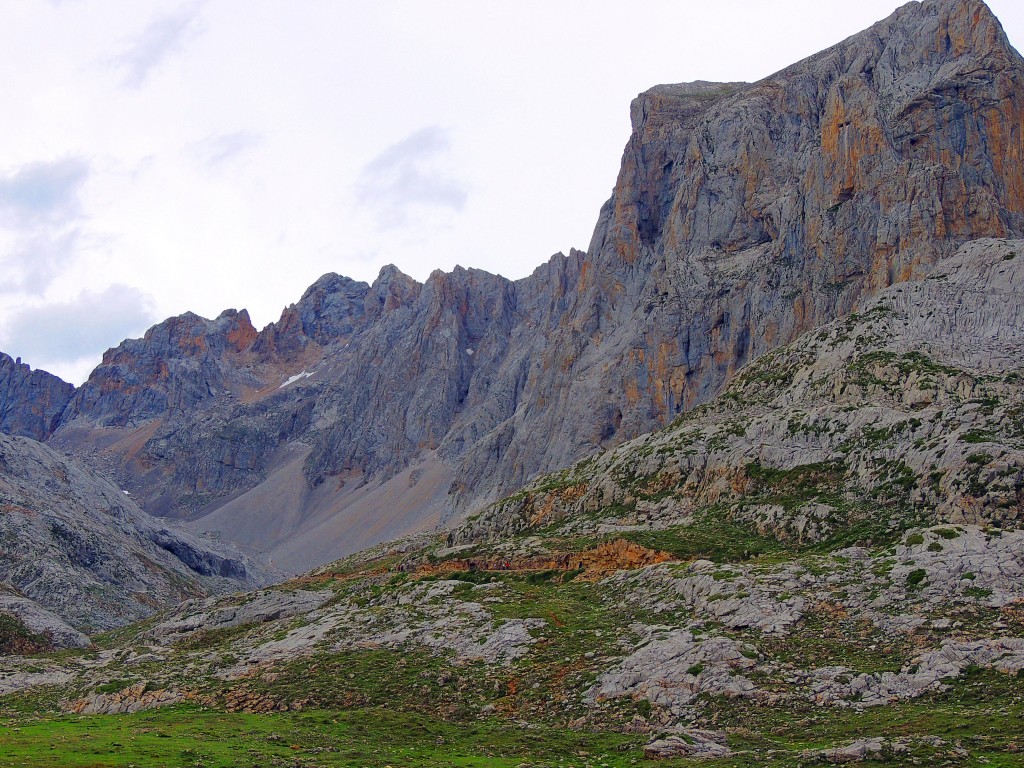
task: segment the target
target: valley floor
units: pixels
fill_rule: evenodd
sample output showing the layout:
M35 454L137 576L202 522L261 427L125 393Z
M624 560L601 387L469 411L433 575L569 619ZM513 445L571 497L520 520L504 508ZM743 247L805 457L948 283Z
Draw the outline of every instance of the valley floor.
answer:
M580 569L572 558L549 570L509 560L499 571L449 571L451 560L432 566L421 550L352 560L261 593L199 601L98 638L92 649L5 659L0 670L0 766L233 766L505 766L509 768L629 766L809 766L851 762L897 766L1024 766L1024 617L1018 568L1024 534L939 525L910 532L895 546L829 552L769 550L740 560L664 562L618 570ZM621 545L600 550L608 558L654 551ZM991 564L966 578L949 579L976 561Z
M548 766L709 766L797 766L847 762L812 756L816 751L851 743L866 734L881 734L892 740L880 753L868 756L868 765L973 766L1024 766L1024 700L1020 686L1001 684L996 675L978 674L961 684L955 692L895 707L863 712L808 711L796 712L758 707L738 707L721 715L730 723L728 743L737 752L728 758L647 760L644 755L645 736L599 731L578 731L520 723L496 716L464 722L451 722L419 713L381 707L260 714L227 712L193 706L180 706L133 714L49 717L8 711L2 718L3 739L0 743L0 766L135 766L139 768L181 766L213 768L279 766L375 766L490 766L516 768Z

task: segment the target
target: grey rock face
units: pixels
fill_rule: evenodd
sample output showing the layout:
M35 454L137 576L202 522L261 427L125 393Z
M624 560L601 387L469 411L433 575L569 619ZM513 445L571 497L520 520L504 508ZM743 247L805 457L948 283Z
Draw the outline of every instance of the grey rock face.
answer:
M346 341L363 322L369 285L332 273L323 276L307 289L298 303L287 308L277 323L273 323L262 331L254 343L253 351L264 357L294 358L307 349L310 344L327 346Z
M73 386L44 371L31 370L29 366L13 359L6 354L0 353L0 432L39 440L43 440L50 436L74 391Z
M251 345L256 336L246 311L227 310L212 322L191 313L169 319L149 330L142 339L126 340L120 346L105 353L102 362L83 385L77 389L62 418L62 423L72 422L79 414L88 413L91 422L100 427L133 427L155 418L166 418L193 408L206 399L224 394L241 384L255 385L256 381L241 374L236 363L239 355Z
M228 546L194 537L151 518L117 487L73 461L30 439L0 436L0 582L7 583L78 630L96 631L136 620L188 597L257 586L268 576Z
M542 509L545 526L564 518L562 533L577 535L687 524L702 510L719 503L730 504L729 516L764 533L794 541L822 541L851 522L867 517L905 526L908 519L1018 527L1024 510L1024 459L1019 438L1024 434L1024 390L1020 386L1024 359L1024 241L986 240L973 241L937 264L925 279L908 281L880 291L854 315L834 321L744 368L712 407L691 412L668 429L639 438L554 475L543 477L513 496L486 509L450 532L451 546L482 540L497 542L531 527ZM807 497L798 505L764 479L764 472L775 473L777 482L798 484ZM589 514L611 506L621 511L604 517Z

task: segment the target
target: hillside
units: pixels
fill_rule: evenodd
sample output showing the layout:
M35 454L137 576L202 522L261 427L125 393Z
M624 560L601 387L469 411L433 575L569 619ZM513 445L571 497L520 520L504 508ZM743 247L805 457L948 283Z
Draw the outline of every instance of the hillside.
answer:
M109 351L87 382L76 389L0 357L4 428L46 440L0 436L0 764L108 766L482 766L506 768L643 766L800 767L829 764L1024 767L1024 63L980 0L927 0L906 5L866 31L757 83L658 85L638 97L620 175L587 251L558 255L520 282L461 267L419 283L389 267L370 285L326 274L266 329L256 330L245 311L174 317ZM294 576L267 587L263 571L225 545L176 532L179 522L233 541Z
M254 588L269 582L269 575L228 545L190 535L173 525L165 525L143 512L123 491L71 459L59 455L46 446L27 438L0 436L0 624L14 620L25 627L7 630L50 636L56 644L89 645L82 632L93 633L141 619L188 598Z

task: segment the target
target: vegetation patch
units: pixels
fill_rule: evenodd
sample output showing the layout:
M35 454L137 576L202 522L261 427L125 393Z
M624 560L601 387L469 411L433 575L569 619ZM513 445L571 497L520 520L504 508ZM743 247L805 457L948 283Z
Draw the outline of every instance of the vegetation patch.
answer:
M0 656L9 655L31 655L52 650L52 641L48 636L33 632L17 617L7 614L0 614Z

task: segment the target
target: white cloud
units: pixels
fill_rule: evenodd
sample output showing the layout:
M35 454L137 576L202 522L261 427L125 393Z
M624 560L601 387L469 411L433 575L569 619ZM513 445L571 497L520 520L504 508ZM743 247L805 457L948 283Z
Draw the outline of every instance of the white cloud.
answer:
M197 20L203 5L198 3L185 6L172 13L160 17L154 20L127 46L123 52L110 59L108 64L123 71L123 85L132 88L139 88L145 83L150 74L164 62L168 57L182 49L190 36L195 32Z
M89 175L89 165L80 157L68 157L49 162L35 162L24 165L0 178L0 216L5 224L19 229L28 228L40 222L64 219L77 214L79 206L78 195L80 186Z
M252 132L242 130L233 132L211 136L192 145L192 154L200 163L208 168L213 168L219 166L258 145L261 140L260 136Z
M15 238L10 247L0 258L0 293L24 293L32 295L42 295L58 276L75 260L77 253L76 247L81 235L80 229L72 228L64 231L52 232L43 230L26 233Z
M64 364L72 364L87 358L96 361L102 352L122 339L138 335L154 322L153 298L149 295L129 285L113 284L101 291L83 291L76 297L68 301L24 308L9 318L3 333L2 349L13 356L20 355L33 365L57 373Z
M70 157L56 161L29 163L0 178L0 226L7 236L0 250L0 293L23 292L40 296L61 272L75 259L77 246L81 233L80 188L90 174L90 167L82 158Z
M391 229L400 227L406 224L413 209L421 207L443 208L458 213L464 208L468 195L465 185L448 174L444 164L451 152L452 145L448 132L437 126L428 126L412 133L402 140L381 152L362 169L356 188L359 204L375 210L380 228Z

